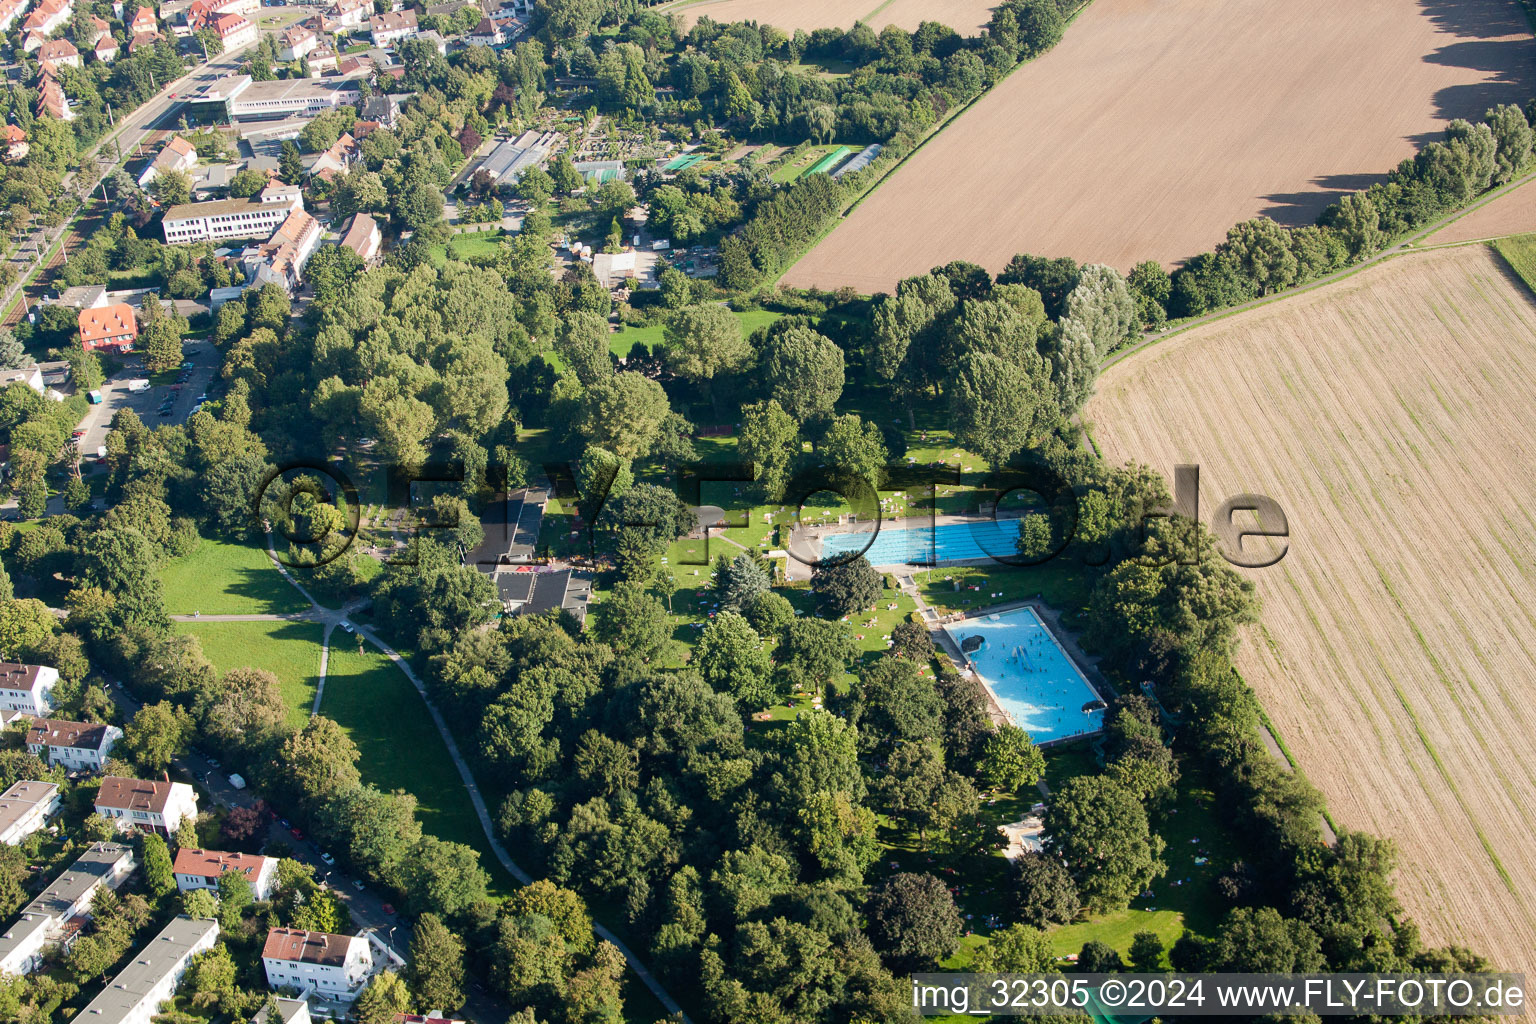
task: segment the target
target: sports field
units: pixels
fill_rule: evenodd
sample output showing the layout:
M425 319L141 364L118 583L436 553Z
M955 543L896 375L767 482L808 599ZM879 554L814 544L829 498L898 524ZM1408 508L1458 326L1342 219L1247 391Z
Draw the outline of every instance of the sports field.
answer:
M1093 0L1053 50L1008 77L915 154L783 278L790 285L890 290L897 280L959 257L998 271L1018 251L1107 263L1123 270L1150 258L1169 265L1215 246L1235 222L1263 213L1289 224L1310 223L1328 203L1377 179L1457 117L1480 117L1491 104L1526 102L1536 91L1536 46L1516 0L1262 0L1214 6L1204 0Z
M924 21L937 21L966 36L979 35L991 16L992 0L884 0L831 0L827 2L812 0L704 0L668 5L662 11L681 14L688 28L704 15L718 22L751 21L772 25L786 30L803 29L807 31L825 27L848 28L857 22L863 22L877 31L891 24L913 31Z
M1529 472L1528 410L1536 406L1536 300L1487 246L1467 246L1402 257L1328 286L1176 336L1108 369L1086 413L1109 461L1143 460L1169 478L1176 463L1199 463L1203 510L1241 492L1263 493L1279 501L1289 520L1291 550L1275 568L1249 571L1263 601L1262 622L1244 641L1237 661L1304 770L1323 790L1338 824L1392 837L1400 847L1399 894L1429 941L1466 943L1512 971L1536 968L1536 746L1536 701L1536 475Z

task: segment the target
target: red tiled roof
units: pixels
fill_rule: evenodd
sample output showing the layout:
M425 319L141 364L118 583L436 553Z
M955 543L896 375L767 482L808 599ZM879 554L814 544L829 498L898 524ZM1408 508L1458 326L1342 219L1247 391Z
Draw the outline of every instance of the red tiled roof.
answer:
M79 749L100 750L106 737L108 726L96 723L86 723L44 718L34 720L27 733L27 743L54 747L65 747Z
M227 871L238 871L254 882L261 872L267 858L260 855L238 852L230 853L218 851L182 848L178 850L174 861L173 870L176 875L189 875L215 879Z
M93 309L82 310L79 315L78 324L82 340L87 343L107 338L114 338L126 335L136 337L138 333L137 323L133 308L125 303L118 303L114 305Z
M95 805L124 810L150 811L159 814L164 812L173 784L165 781L139 780L108 775L102 782Z
M344 964L349 947L353 941L353 937L285 928L274 928L269 932L262 953L263 958L337 966Z

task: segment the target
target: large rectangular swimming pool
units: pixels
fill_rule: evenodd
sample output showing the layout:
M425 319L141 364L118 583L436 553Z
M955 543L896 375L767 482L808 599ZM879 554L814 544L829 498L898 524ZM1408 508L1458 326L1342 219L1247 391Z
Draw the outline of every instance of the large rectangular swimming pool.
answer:
M828 534L822 538L821 557L825 559L850 552L857 552L869 545L864 555L872 565L881 566L942 563L970 559L1017 556L1020 519L982 520L934 525L926 520L908 521L909 525L882 525L871 541L871 533L867 531Z
M1026 607L1000 614L969 618L943 626L988 686L1002 709L1038 743L1097 732L1103 727L1103 709L1084 711L1084 707L1099 700L1099 696L1034 610Z

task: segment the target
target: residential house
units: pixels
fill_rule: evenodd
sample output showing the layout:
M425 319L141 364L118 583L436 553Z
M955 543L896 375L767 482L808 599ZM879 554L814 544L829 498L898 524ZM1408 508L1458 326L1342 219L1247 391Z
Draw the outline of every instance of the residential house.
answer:
M502 28L488 17L482 17L476 27L469 33L467 40L470 45L495 46L501 45L506 41Z
M34 716L46 715L54 709L51 694L58 682L58 671L50 666L13 663L0 663L0 708L21 711Z
M101 308L110 304L104 284L74 286L66 289L60 293L57 302L79 309Z
M398 13L390 12L372 17L369 22L370 35L374 45L382 47L391 45L400 40L415 36L418 30L417 16L413 9Z
M402 100L398 94L381 93L375 92L363 100L359 116L363 119L373 121L386 126L393 126L402 113Z
M102 783L95 802L95 812L113 821L120 831L131 831L135 829L151 829L168 834L174 833L184 818L196 818L198 797L190 785L162 780L140 780L108 775Z
M275 283L290 293L301 285L303 268L320 239L321 229L313 217L300 208L293 211L264 244L247 249L242 255L242 263L247 279L247 287L258 288L267 283Z
M322 17L321 24L323 30L329 33L336 33L360 27L367 23L373 9L371 0L334 0L330 8Z
M580 622L585 622L591 593L590 581L575 576L572 570L541 571L527 567L498 568L490 577L497 590L504 614L508 616L534 615L561 609L570 612Z
M13 163L25 158L30 149L26 132L17 125L6 123L4 130L5 158L6 162Z
M184 138L178 135L168 140L156 158L148 164L137 180L141 188L146 187L161 173L172 172L189 172L196 166L197 154L192 144Z
M115 60L119 52L119 45L111 35L107 34L100 37L96 42L93 52L96 59L105 63L109 63Z
M310 77L318 77L335 70L338 66L338 53L329 46L322 45L315 48L305 60L307 65Z
M256 43L259 37L259 31L255 23L241 15L235 14L222 14L213 21L212 29L222 42L224 52L229 53L238 51Z
M302 59L319 45L319 37L314 27L306 23L300 23L289 27L281 36L277 55L281 61L290 62Z
M27 6L27 0L0 0L0 33L8 32Z
M366 214L360 213L354 215L340 244L351 249L367 264L373 262L380 252L382 241L382 233L376 221Z
M46 37L50 35L69 20L73 13L73 0L43 0L23 21L21 31L25 33L37 32Z
M52 943L68 946L90 915L92 901L102 886L115 889L132 873L135 863L131 847L119 843L95 842L23 910L19 917L0 937L0 971L14 975L25 975L42 965L44 949Z
M447 49L447 42L436 30L426 30L418 33L414 38L418 41L428 43L433 46L440 55L446 55Z
M167 210L162 219L163 234L167 244L184 244L196 242L235 239L267 238L286 221L293 211L303 209L300 187L273 181L256 197L245 199L220 200L177 206Z
M152 47L164 38L159 31L136 32L131 37L128 47L130 54L135 54L144 49Z
M63 38L46 41L39 49L37 55L41 69L49 74L56 74L59 67L81 68L82 62L78 49L68 40Z
M171 998L195 955L214 946L219 934L219 923L211 919L194 919L183 915L172 919L158 935L134 955L128 964L78 1015L78 1020L95 1024L150 1024L162 1004Z
M317 158L310 168L310 175L328 181L339 175L343 174L354 164L361 160L362 156L359 145L350 133L343 133L334 144Z
M355 1000L369 979L374 963L368 941L362 936L346 936L287 928L275 928L269 932L262 954L268 985L274 989L307 992L328 1000L348 1002Z
M183 892L199 889L217 890L219 879L227 872L241 873L250 884L254 900L268 899L275 881L277 858L239 852L231 853L207 850L182 848L177 852L173 867L178 889Z
M53 76L45 72L40 79L38 104L35 112L37 116L47 115L59 120L74 121L75 115L62 88Z
M40 366L35 364L18 368L0 371L0 389L14 383L23 383L39 394L43 394L45 389L44 375Z
M131 349L139 333L136 316L132 307L124 302L104 307L82 310L78 318L78 325L83 347L87 350L109 349L121 353Z
M126 25L127 30L132 36L147 32L158 32L158 22L152 9L147 6L138 6L132 18Z
M27 749L51 766L62 766L71 771L83 770L95 772L103 769L112 749L124 734L116 725L78 722L48 718L36 718L27 732Z
M43 828L61 806L59 787L54 783L24 780L15 783L0 795L0 843L12 846L17 845L28 836Z
M110 35L110 23L103 19L93 14L90 16L91 26L88 37L83 40L84 44L94 48L95 44L104 36Z

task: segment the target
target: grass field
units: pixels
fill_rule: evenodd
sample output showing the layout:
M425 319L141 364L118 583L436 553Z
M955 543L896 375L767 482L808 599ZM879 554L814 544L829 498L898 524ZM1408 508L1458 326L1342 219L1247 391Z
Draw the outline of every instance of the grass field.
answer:
M204 537L192 555L170 561L161 572L167 611L172 614L279 614L306 610L308 604L281 576L258 539L243 543Z
M1150 258L1169 265L1214 247L1233 224L1263 212L1285 223L1309 223L1338 196L1376 181L1454 117L1479 118L1497 102L1525 103L1536 87L1529 25L1514 0L1444 0L1422 4L1388 0L1262 0L1213 11L1203 0L1093 0L1052 51L1014 72L917 153L783 278L790 285L889 292L898 280L959 257L999 271L1016 252L1105 263L1123 270Z
M499 230L468 232L453 235L447 244L437 244L429 247L429 257L438 268L445 265L450 255L455 260L467 261L473 257L495 256L501 242L507 235Z
M627 357L635 343L643 343L652 350L664 344L664 327L660 323L643 327L627 327L610 336L610 350L616 357ZM772 323L781 317L782 313L766 310L747 310L733 314L740 324L744 335L749 335L758 328Z
M1536 292L1536 234L1523 234L1500 239L1491 244L1495 250L1533 291Z
M176 631L196 635L205 654L221 675L234 668L252 667L273 672L279 678L284 699L289 708L289 721L299 727L310 717L318 679L322 625L315 622L285 622L249 621L245 622L177 622Z
M367 646L360 655L355 647L341 644L334 633L321 712L338 723L363 753L359 765L364 781L385 790L403 789L418 797L418 816L426 832L445 840L467 844L481 851L481 865L490 872L498 890L507 891L510 881L491 852L464 790L464 785L420 697L408 679L388 658Z
M720 23L746 20L773 25L791 32L796 29L812 30L825 27L850 28L856 22L863 22L877 31L892 23L910 31L924 21L937 21L966 36L978 35L991 16L992 0L833 0L829 3L810 0L686 0L662 8L664 13L679 12L688 28L704 15Z
M1399 893L1429 941L1464 943L1513 971L1536 967L1536 858L1531 811L1536 805L1536 707L1529 698L1536 667L1536 479L1530 472L1526 424L1536 401L1536 301L1488 246L1469 246L1401 257L1332 285L1180 335L1107 370L1086 413L1107 459L1144 461L1168 477L1175 463L1198 463L1205 508L1241 492L1265 493L1280 503L1289 520L1289 554L1275 567L1249 572L1262 599L1261 626L1249 633L1236 659L1303 770L1324 791L1337 824L1391 837L1400 846Z

